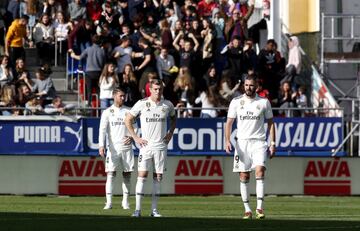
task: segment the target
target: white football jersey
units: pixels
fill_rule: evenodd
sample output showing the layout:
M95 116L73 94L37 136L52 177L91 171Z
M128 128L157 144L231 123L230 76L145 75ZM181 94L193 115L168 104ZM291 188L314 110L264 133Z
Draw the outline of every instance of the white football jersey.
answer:
M163 140L167 132L167 120L169 116L175 116L175 110L173 105L170 101L162 99L159 103L156 103L149 98L144 98L146 99L139 100L132 108L129 113L135 117L140 116L142 138L148 141L147 148L151 150L163 150L167 148L167 144Z
M100 123L99 132L99 147L105 147L105 146L111 150L117 150L115 151L123 150L127 150L132 148L132 144L126 145L124 144L124 140L125 136L131 136L128 130L125 125L125 118L126 114L130 109L129 107L123 106L119 108L113 105L108 108L102 112Z
M266 98L259 97L258 95L253 99L249 98L244 94L240 96L233 99L230 103L227 118L237 118L237 138L241 140L247 139L251 139L264 140L265 142L266 136L266 132L264 127L265 119L269 119L273 118L273 115L270 103Z

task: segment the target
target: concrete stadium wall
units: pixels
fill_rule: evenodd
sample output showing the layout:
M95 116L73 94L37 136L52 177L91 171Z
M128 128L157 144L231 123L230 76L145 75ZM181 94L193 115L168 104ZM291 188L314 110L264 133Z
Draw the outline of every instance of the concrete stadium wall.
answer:
M104 195L104 188L106 177L104 170L104 163L102 158L86 157L33 156L0 156L0 194L50 194L73 195ZM266 194L272 194L287 195L291 194L302 195L360 195L360 181L358 181L360 159L352 158L344 158L340 159L324 158L279 157L268 161L268 169L266 175ZM162 194L239 194L239 182L238 175L232 172L233 161L231 156L224 157L188 156L169 156L167 163L167 171L164 176L162 187ZM118 174L115 189L115 194L121 194L121 174ZM151 194L152 180L149 176L145 189L146 194ZM255 194L255 184L254 175L252 175L251 184L251 193ZM136 180L135 173L132 178L131 194L134 193Z

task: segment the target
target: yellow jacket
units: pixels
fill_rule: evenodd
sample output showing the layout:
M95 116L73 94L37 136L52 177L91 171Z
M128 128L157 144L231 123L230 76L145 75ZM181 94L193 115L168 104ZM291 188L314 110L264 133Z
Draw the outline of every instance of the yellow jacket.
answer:
M24 26L19 23L19 19L17 19L13 21L6 35L6 43L11 47L23 47L23 38L26 38L27 33L26 30L26 26Z

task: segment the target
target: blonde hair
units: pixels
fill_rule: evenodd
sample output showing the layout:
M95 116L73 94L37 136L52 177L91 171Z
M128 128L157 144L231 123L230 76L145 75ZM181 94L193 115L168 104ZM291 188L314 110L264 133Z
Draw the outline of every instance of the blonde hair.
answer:
M14 91L12 87L13 86L8 85L4 85L1 91L1 93L0 100L6 104L8 104L12 102L13 102L15 96Z
M132 69L132 68L131 64L126 64L124 67L123 73L123 77L124 75L126 76L125 70L127 66L128 68L129 66L129 71L130 69L128 76L129 76L129 80L130 82L134 82L137 83L137 79Z

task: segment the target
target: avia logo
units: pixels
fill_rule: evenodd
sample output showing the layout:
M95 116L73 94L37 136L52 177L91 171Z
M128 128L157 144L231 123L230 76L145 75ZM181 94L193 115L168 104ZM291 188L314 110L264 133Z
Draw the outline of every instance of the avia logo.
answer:
M321 161L323 160L313 161L313 160L308 162L304 175L304 194L311 195L351 195L351 173L347 161L337 159L333 160Z
M93 157L88 158L65 159L61 162L59 174L59 195L104 195L105 191L105 186L106 176L104 163L102 159Z
M175 194L219 194L223 193L223 171L222 166L221 159L217 159L209 157L204 158L194 158L182 159L178 162L175 174Z
M220 161L218 160L211 160L211 156L205 160L197 160L196 162L193 160L181 160L179 161L175 175L178 176L184 175L185 176L215 176L213 175L223 176L222 170L221 168Z

